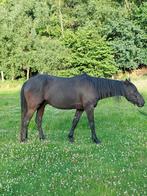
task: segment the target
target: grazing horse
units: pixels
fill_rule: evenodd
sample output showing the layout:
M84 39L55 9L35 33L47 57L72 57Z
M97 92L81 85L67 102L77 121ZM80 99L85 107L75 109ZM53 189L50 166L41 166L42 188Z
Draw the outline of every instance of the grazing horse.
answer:
M58 77L46 75L38 75L31 78L23 84L21 91L21 126L20 139L23 143L27 139L28 135L28 126L31 119L35 111L37 111L35 120L37 124L40 139L45 139L45 137L42 128L42 118L46 104L48 104L54 107L61 109L76 109L76 111L68 137L70 142L74 142L74 131L84 110L86 112L89 124L91 130L92 138L93 142L100 143L99 139L97 138L95 130L94 115L94 109L96 106L98 101L102 99L107 97L120 96L124 96L127 100L140 107L144 106L145 101L138 91L134 84L127 80L126 81L122 81L107 79L102 78L92 77L86 74L81 75L69 78Z

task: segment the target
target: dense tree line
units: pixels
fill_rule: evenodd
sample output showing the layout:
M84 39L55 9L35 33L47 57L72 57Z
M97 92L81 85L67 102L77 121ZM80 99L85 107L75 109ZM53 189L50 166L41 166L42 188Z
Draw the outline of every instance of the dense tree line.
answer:
M141 64L147 65L147 52L146 48L147 44L147 3L142 0L41 0L0 0L0 65L1 77L8 79L15 79L23 77L28 77L32 73L45 73L68 76L86 72L92 75L110 77L119 70L125 71L135 69Z

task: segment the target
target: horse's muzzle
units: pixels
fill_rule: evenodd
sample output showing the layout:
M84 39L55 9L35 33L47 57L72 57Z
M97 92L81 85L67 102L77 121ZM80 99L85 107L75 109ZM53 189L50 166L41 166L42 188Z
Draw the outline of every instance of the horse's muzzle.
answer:
M137 104L138 107L143 107L145 105L145 101L141 101L143 102Z

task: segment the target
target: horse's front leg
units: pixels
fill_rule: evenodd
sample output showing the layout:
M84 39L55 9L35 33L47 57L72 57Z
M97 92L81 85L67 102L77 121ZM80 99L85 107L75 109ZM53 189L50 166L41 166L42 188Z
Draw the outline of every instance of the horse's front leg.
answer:
M76 110L76 112L74 118L72 122L72 126L68 135L69 140L70 142L74 142L74 131L78 123L83 112L83 110Z
M99 144L100 142L101 141L97 138L95 129L94 114L94 106L90 105L91 106L87 106L85 109L89 123L89 124L91 131L92 139L94 143Z

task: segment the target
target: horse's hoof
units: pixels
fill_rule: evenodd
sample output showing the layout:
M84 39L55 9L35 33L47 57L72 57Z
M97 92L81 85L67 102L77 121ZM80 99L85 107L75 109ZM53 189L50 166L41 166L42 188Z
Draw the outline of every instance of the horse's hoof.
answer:
M96 144L100 144L101 142L101 141L97 139L93 139L93 142Z
M27 139L20 139L20 143L24 143L27 142Z
M43 140L47 139L46 138L45 135L43 135L38 139Z
M97 144L97 145L101 143L101 141L96 141L95 144Z

